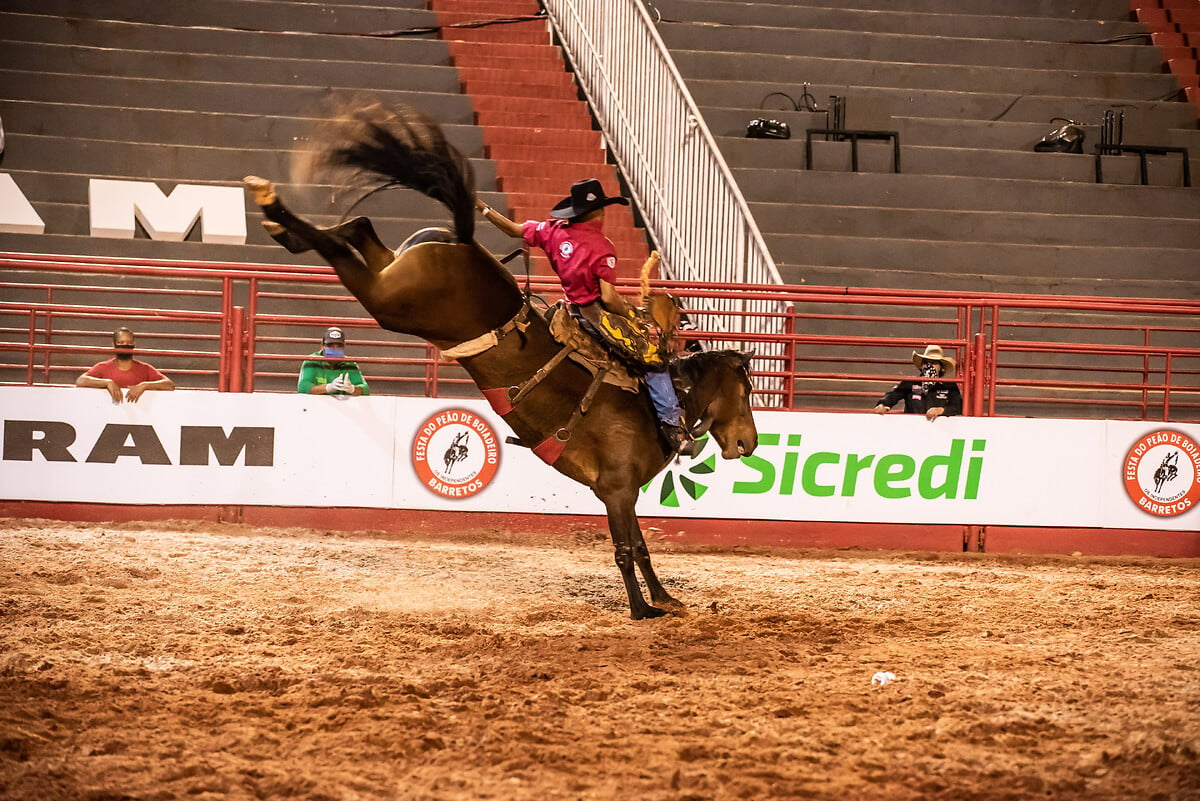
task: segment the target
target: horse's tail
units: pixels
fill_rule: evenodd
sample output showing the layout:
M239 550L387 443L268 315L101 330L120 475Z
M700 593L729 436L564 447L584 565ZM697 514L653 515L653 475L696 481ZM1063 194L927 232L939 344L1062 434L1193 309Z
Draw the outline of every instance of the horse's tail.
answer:
M315 153L315 165L349 173L346 185L362 190L354 205L377 192L396 187L410 188L442 203L453 215L455 238L462 243L473 241L475 224L474 209L475 190L473 170L467 158L447 140L439 125L417 109L402 104L389 108L378 102L341 113L331 120L323 139L325 143Z

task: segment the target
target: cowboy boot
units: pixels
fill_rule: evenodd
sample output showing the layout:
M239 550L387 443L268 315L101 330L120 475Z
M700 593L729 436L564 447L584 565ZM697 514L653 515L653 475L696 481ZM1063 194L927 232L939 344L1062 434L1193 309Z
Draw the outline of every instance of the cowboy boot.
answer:
M696 450L696 443L685 431L681 426L664 423L660 423L660 432L667 443L671 452L678 455L694 456Z

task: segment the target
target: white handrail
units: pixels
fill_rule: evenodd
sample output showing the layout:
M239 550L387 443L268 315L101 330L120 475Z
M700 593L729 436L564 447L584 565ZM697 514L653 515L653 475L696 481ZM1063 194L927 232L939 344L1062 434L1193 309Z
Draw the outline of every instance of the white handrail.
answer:
M663 275L675 280L743 284L782 284L778 270L735 179L641 0L542 0L547 14L598 120L611 151L661 255ZM776 300L708 299L693 315L698 328L733 333L781 333L791 305ZM782 382L769 376L761 383L775 389ZM761 356L783 356L782 346L777 353L760 352Z
M731 283L782 284L779 273L747 204L710 131L641 0L543 0L547 13L595 113L611 150L661 254L665 275L677 280Z

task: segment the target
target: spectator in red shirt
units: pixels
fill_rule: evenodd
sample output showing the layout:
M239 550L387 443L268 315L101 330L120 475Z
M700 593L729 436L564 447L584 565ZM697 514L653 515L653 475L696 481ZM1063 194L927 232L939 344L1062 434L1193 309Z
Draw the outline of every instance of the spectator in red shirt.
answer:
M571 313L588 333L604 345L604 339L598 332L601 311L606 311L623 316L631 316L631 308L616 290L616 253L614 244L603 232L605 208L613 204L627 205L628 201L621 197L607 197L597 179L585 179L572 184L569 196L557 204L546 221L531 220L518 225L477 199L476 205L488 220L503 232L543 249L560 281ZM682 428L682 414L670 376L664 367L653 368L648 365L644 380L655 408L663 436L676 453L694 455L695 443Z
M113 340L116 353L114 358L97 363L77 379L76 387L107 389L114 403L120 403L124 400L136 403L143 393L148 390L170 391L175 388L173 381L166 377L151 365L133 358L135 343L134 333L128 328L122 327L113 332Z

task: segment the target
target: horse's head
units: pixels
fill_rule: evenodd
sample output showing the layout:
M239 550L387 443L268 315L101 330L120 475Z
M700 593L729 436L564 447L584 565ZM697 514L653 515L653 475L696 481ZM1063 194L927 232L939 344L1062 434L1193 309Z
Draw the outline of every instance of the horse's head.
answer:
M710 432L720 447L722 458L732 459L751 454L757 446L757 431L751 410L750 399L753 389L749 365L754 352L744 353L732 350L700 352L677 361L679 377L687 390L686 405L688 415L695 437Z

